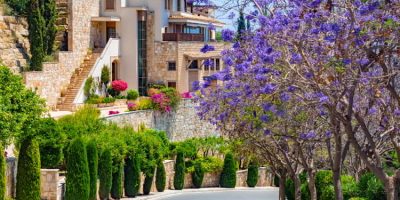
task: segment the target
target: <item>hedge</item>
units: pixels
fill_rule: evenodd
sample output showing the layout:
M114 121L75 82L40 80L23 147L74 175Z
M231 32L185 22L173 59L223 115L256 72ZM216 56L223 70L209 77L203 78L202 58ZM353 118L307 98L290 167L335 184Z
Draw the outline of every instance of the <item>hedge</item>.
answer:
M316 178L315 182L316 186L318 200L319 199L324 195L325 196L328 196L323 194L325 192L326 188L333 185L333 175L332 171L328 170L321 170L316 173Z
M233 153L227 153L225 157L223 170L221 174L220 182L220 186L226 188L234 188L236 184L236 166L234 158L232 154Z
M112 177L112 178L111 197L114 199L121 199L122 197L123 192L122 187L123 169L123 162L121 161L115 161L114 163L114 167Z
M87 152L88 162L90 181L90 187L89 200L97 200L97 188L98 168L98 158L97 145L95 141L93 140L92 140L88 143L87 148Z
M135 156L131 157L127 157L125 161L125 178L124 183L125 195L128 197L136 197L139 191L141 177L140 160L138 156Z
M185 165L184 156L183 152L179 151L177 154L175 166L174 183L174 188L177 190L182 190L184 186L185 170Z
M6 171L6 164L5 157L3 153L0 153L0 200L4 200L6 195L6 179L5 175ZM4 149L3 145L0 142L0 149Z
M253 160L250 163L248 170L247 183L248 186L251 187L255 187L257 185L259 173L258 175L258 168L259 168L257 163Z
M99 192L100 200L108 200L111 189L112 183L112 160L111 151L108 149L101 154L99 162L99 175L100 183Z
M81 137L73 140L69 146L69 149L67 157L67 165L66 188L66 192L65 196L66 200L88 199L90 191L90 179L88 163L87 156L87 151L84 143Z
M156 187L158 192L163 192L165 190L166 182L166 174L164 165L162 161L160 159L157 166L156 175Z
M20 149L17 171L16 197L16 200L41 200L40 185L40 159L39 146L37 141L27 138L22 141Z
M196 162L194 166L194 172L192 174L192 181L195 188L201 188L203 182L204 176L204 170L201 163L200 162Z
M149 195L151 191L153 181L154 177L154 173L150 173L146 175L143 186L143 194L145 195ZM154 172L154 167L153 170Z

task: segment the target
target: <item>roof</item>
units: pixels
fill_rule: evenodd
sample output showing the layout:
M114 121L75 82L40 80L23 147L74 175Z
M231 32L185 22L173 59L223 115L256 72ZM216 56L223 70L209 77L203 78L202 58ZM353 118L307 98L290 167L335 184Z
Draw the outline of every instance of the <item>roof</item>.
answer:
M199 51L200 52L188 52L184 54L187 57L192 60L195 59L204 59L215 58L219 58L221 57L221 53L218 51L213 51L205 53L203 53Z
M221 27L225 25L226 24L214 18L200 15L194 15L189 13L177 12L178 13L174 13L169 17L169 21L172 22L185 22L185 23L189 22L194 23L199 22L203 24L207 24L211 23L215 25L215 26L219 26Z

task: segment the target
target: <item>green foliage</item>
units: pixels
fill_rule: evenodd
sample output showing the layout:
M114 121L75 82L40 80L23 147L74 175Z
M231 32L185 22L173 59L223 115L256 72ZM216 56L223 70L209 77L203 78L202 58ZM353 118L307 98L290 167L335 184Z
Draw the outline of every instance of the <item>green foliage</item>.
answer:
M306 182L304 183L302 183L301 188L301 199L304 200L311 200L311 196L310 191L308 185L308 183Z
M385 189L383 184L379 179L374 176L370 178L367 183L368 186L366 191L363 192L366 193L366 197L367 199L380 200L385 200L386 198Z
M202 155L202 157L217 156L218 154L226 152L227 149L229 149L230 143L222 138L223 137L207 137L205 138L193 138L180 142L176 142L171 144L170 149L171 154L174 155L178 152L176 151L182 151L186 157L187 158L189 158L193 160Z
M152 100L148 98L141 98L138 102L137 107L138 105L138 110L146 110L153 109L154 107Z
M101 83L105 85L107 85L110 81L111 80L110 75L110 70L108 66L106 65L104 65L101 72Z
M127 93L127 99L130 100L136 100L139 96L139 92L136 90L128 90Z
M6 162L5 157L3 153L0 153L0 200L5 200L6 194ZM0 149L4 149L3 145L0 142Z
M325 200L330 200L335 199L335 195L334 186L332 185L328 185L330 186L325 187L320 198L318 199Z
M246 31L246 26L245 21L244 14L245 13L241 12L239 14L238 23L237 21L238 25L237 31L238 35L238 39L240 39L241 35Z
M357 184L355 180L352 176L347 175L343 175L341 176L342 188L344 200L347 200L353 197L354 197L358 196L357 189Z
M0 64L0 103L1 107L0 112L0 140L5 144L7 144L11 138L16 137L20 140L27 138L35 137L37 134L36 128L41 118L42 114L45 110L45 102L41 99L33 91L26 89L23 83L22 77L12 73L9 68Z
M84 85L84 95L88 98L89 98L93 95L94 91L94 78L91 76L87 78Z
M103 151L100 157L99 164L99 177L100 181L99 194L101 200L108 200L109 195L111 191L112 181L112 158L111 151L107 149Z
M103 103L113 103L117 100L115 98L111 97L105 97L102 102Z
M160 92L164 93L168 98L170 100L169 104L171 107L172 108L176 108L179 103L181 99L181 97L180 95L175 88L167 87L165 88L160 89Z
M144 195L148 195L150 194L153 181L154 177L154 173L146 175L143 186L143 193Z
M248 170L247 183L247 185L250 187L255 187L257 185L258 179L258 172L259 168L257 163L253 160L250 163Z
M174 183L174 188L177 190L182 190L184 186L185 169L185 165L184 156L183 152L178 151L180 152L177 153L175 166Z
M226 188L234 188L236 184L236 162L232 154L233 153L227 153L225 157L223 169L221 175L220 182L220 186Z
M294 200L295 198L295 190L294 181L291 179L287 179L285 183L285 194L287 199L290 200Z
M321 170L316 173L316 183L317 197L322 198L324 192L328 190L326 188L333 185L333 175L332 171L328 170ZM327 196L326 194L325 196Z
M28 20L29 28L28 26L30 47L31 54L30 67L29 69L32 71L41 71L43 67L43 60L45 55L44 52L44 41L43 39L45 27L45 22L42 13L40 0L30 0L29 5Z
M86 147L82 139L79 137L72 141L69 147L67 158L67 165L66 188L66 192L65 196L66 200L88 199L90 191L90 179L88 163Z
M192 181L195 188L201 188L203 182L204 176L204 171L202 165L202 163L198 162L196 164L195 162L194 168L194 172L192 174Z
M195 165L198 163L200 163L204 172L207 173L217 172L221 172L223 168L224 163L223 160L217 157L200 157L198 158L197 158L193 161L191 161L191 164L186 166L186 172L189 173L193 173L195 170Z
M166 173L164 165L162 161L160 159L157 166L156 175L156 187L158 192L163 192L165 190L166 182Z
M88 166L89 170L90 182L90 187L89 200L96 200L97 198L97 188L98 168L98 156L97 145L95 141L94 140L90 140L92 141L88 142L87 149Z
M40 188L40 157L39 146L37 141L27 138L22 141L20 149L19 156L17 173L16 196L16 200L40 200L41 195Z
M65 134L61 130L57 122L52 118L42 118L38 130L38 140L40 149L41 167L43 169L53 169L59 167L63 159L63 150L65 139Z
M125 182L124 180L125 195L128 197L136 197L139 191L141 175L140 164L140 159L138 155L134 156L130 156L126 158L125 163Z
M55 0L44 0L44 6L43 15L45 23L45 30L43 34L44 50L44 52L48 55L52 55L54 51L54 43L56 36L57 30L56 26L56 22L58 17L57 9Z
M29 0L5 0L5 2L12 10L12 14L18 16L26 16L27 14L27 8L29 5Z
M113 162L114 167L112 177L112 178L111 197L114 199L121 199L122 197L123 191L122 187L123 167L123 162L119 160Z
M350 200L368 200L368 199L361 197L354 197L352 198L348 199Z

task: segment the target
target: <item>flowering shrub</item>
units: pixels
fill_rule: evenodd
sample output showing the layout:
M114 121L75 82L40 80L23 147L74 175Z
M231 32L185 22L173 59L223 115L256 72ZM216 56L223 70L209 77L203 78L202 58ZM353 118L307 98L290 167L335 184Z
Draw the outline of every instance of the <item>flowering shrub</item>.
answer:
M134 103L128 103L128 110L130 111L134 111L138 110L138 105Z
M150 88L150 90L149 88L147 92L150 97L156 94L159 94L160 92L160 90L155 88Z
M112 82L112 89L119 92L125 91L128 87L128 84L124 81L120 80L116 80Z
M185 99L189 99L193 98L193 97L190 92L185 92L181 94L181 97Z
M109 111L109 115L115 115L121 113L118 111Z
M163 93L157 93L159 94L154 94L151 98L154 104L155 108L156 109L165 112L170 112L171 110L170 103L170 99Z

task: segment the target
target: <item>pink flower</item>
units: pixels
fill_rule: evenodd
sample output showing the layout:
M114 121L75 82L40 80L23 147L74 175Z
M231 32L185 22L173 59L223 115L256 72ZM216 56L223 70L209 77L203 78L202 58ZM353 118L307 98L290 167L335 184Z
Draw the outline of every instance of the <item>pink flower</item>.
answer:
M193 98L190 92L185 92L181 94L181 97L186 99L190 99Z
M124 91L128 88L128 84L124 81L120 80L116 80L114 81L113 81L111 85L112 85L112 87L115 91L119 91L120 92Z
M119 114L119 111L109 111L109 115L112 115Z

